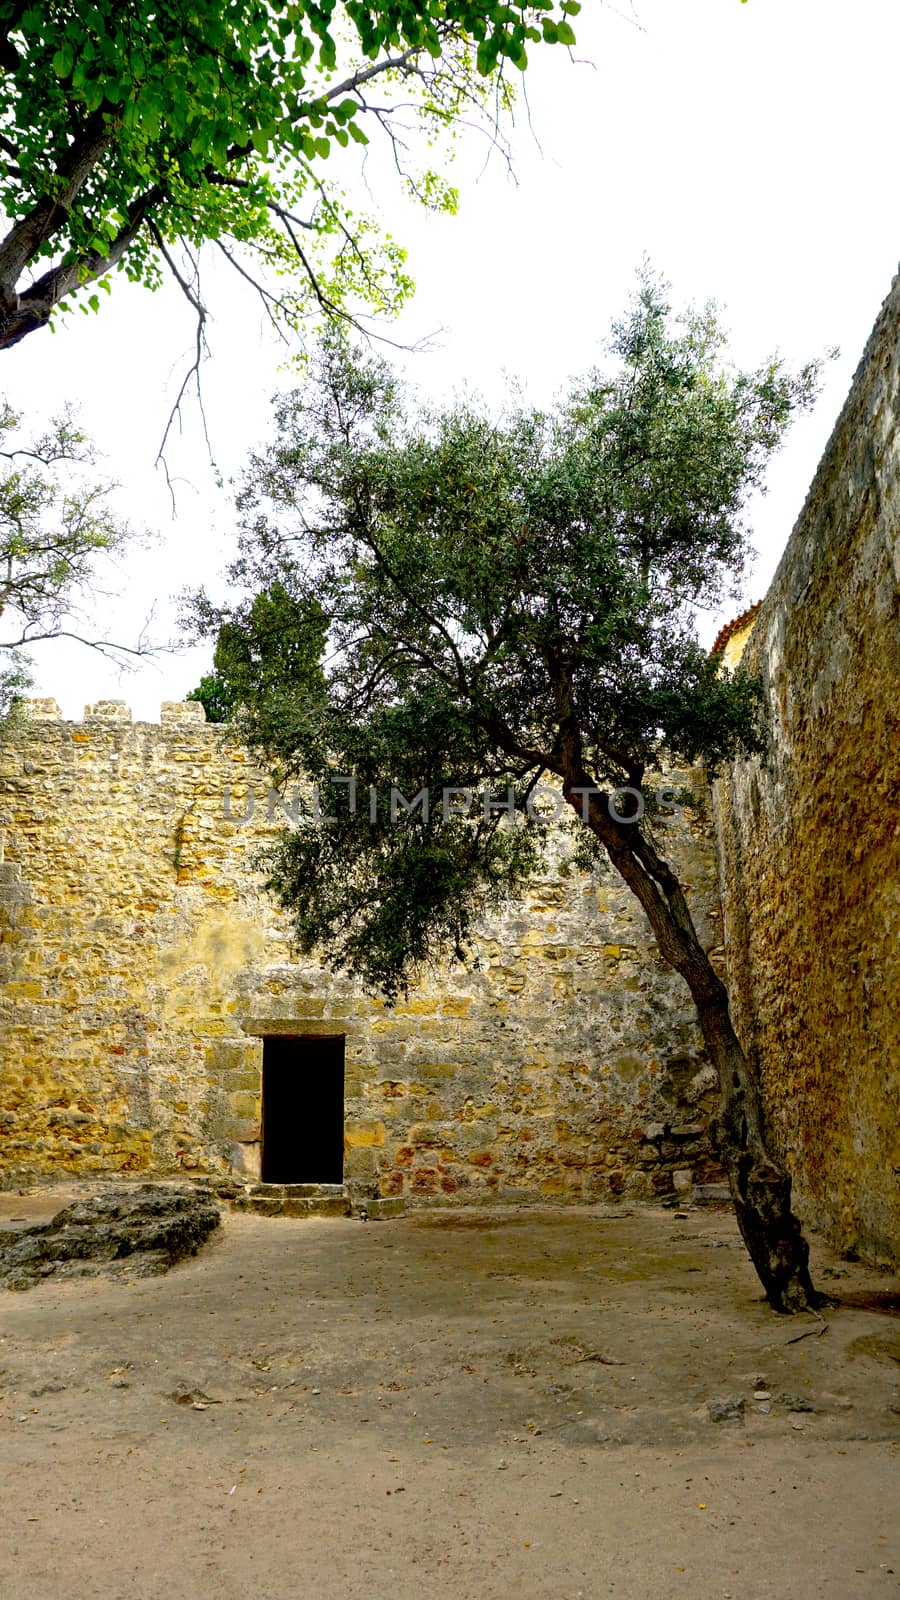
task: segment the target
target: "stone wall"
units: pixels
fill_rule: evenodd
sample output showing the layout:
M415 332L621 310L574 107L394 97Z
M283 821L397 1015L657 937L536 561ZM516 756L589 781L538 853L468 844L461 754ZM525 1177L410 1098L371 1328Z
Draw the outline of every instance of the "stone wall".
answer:
M567 836L554 834L547 868L526 897L484 928L476 966L450 965L392 1010L291 952L289 927L260 889L250 858L284 817L242 749L228 747L193 704L164 706L162 724L133 724L126 706L102 702L79 724L63 722L53 702L34 702L28 722L0 750L0 1024L4 1036L0 1092L0 1184L46 1175L133 1172L259 1173L263 1043L271 1034L345 1035L344 1176L355 1193L469 1199L496 1194L586 1198L660 1194L715 1175L703 1129L712 1089L686 988L661 962L642 912L609 868L586 875L567 862ZM708 945L720 942L713 845L707 829L680 817L659 825L691 892Z
M767 695L770 747L766 759L741 763L715 791L729 986L737 1029L759 1064L774 1139L793 1173L800 1210L845 1249L896 1260L900 1239L900 727L900 277L886 301L780 567L749 634L743 662L762 677ZM735 659L742 641L734 636L727 647Z

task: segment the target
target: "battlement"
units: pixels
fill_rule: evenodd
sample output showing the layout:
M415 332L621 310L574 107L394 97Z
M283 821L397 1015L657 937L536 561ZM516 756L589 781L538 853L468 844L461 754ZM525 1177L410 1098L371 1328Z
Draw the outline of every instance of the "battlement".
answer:
M98 723L134 724L133 711L123 699L102 699L91 705L85 705L83 719L84 724ZM142 725L151 726L175 723L205 724L207 719L203 705L197 701L186 700L177 702L165 700L161 703L159 724L149 723ZM32 722L63 722L67 721L54 697L37 697L24 700L27 718Z

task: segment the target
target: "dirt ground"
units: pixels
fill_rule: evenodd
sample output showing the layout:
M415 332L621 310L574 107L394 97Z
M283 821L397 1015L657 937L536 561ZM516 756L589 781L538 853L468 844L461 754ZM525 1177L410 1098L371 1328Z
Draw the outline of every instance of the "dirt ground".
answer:
M766 1308L728 1212L573 1208L419 1213L393 1221L297 1220L229 1214L204 1252L158 1279L43 1283L27 1293L0 1292L0 1594L8 1600L422 1600L577 1600L688 1597L692 1600L859 1600L896 1594L900 1581L900 1325L889 1307L898 1282L815 1249L816 1276L831 1293L879 1306L829 1308L824 1318L780 1319ZM44 1219L69 1198L61 1192L0 1196L0 1218ZM744 1401L733 1420L711 1420L710 1404Z

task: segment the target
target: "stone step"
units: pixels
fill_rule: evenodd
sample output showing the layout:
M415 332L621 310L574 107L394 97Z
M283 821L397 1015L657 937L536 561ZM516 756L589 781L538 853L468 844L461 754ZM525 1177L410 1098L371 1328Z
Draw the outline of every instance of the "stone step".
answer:
M236 1199L232 1204L235 1210L269 1216L307 1217L318 1216L349 1216L353 1210L349 1198L299 1199L283 1199L248 1196Z
M249 1194L263 1198L308 1199L313 1198L332 1198L346 1196L348 1192L345 1185L338 1183L334 1184L312 1183L290 1183L280 1184L260 1182L249 1185Z
M257 1183L247 1187L231 1201L236 1210L249 1211L257 1215L299 1217L324 1216L349 1216L352 1211L352 1203L348 1192L342 1184L275 1184Z
M230 1200L234 1209L259 1215L299 1217L318 1216L354 1216L364 1221L374 1221L404 1215L407 1201L401 1197L380 1197L353 1202L346 1187L342 1185L269 1185L260 1183L245 1187Z

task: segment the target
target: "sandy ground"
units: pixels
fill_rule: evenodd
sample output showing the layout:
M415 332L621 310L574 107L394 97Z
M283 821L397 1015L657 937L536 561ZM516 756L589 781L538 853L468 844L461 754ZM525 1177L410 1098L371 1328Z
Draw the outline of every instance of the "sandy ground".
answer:
M843 1307L826 1312L824 1335L813 1318L783 1320L766 1309L728 1213L578 1209L421 1213L391 1222L268 1219L232 1214L203 1254L155 1280L45 1283L26 1293L0 1292L0 1595L10 1600L360 1600L583 1600L683 1596L695 1600L849 1600L895 1595L900 1584L900 1324L887 1308L895 1281L815 1250L817 1277L834 1294L874 1298L881 1310ZM0 1217L46 1217L64 1201L54 1195L0 1195ZM743 1396L744 1421L710 1421L707 1402Z

